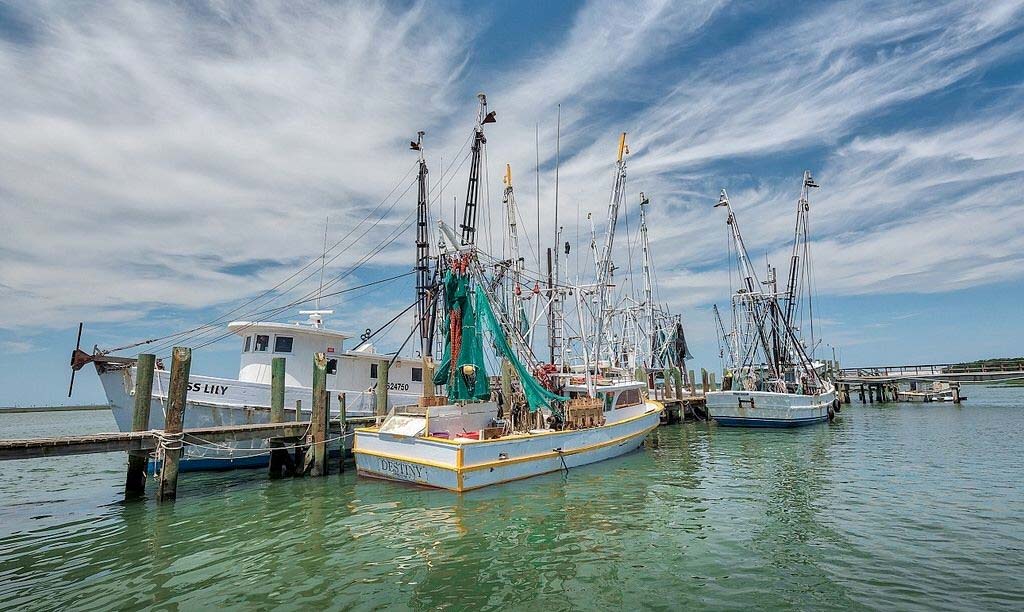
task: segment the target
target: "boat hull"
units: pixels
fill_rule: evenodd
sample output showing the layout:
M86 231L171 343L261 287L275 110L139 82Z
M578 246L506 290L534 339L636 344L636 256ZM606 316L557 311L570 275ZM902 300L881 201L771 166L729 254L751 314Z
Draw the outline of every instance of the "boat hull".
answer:
M270 385L222 378L193 375L189 377L189 390L183 417L184 429L270 423ZM181 471L217 470L266 467L269 462L269 451L266 440L261 439L218 444L206 443L200 440L185 439L186 445L179 467ZM135 367L99 369L99 376L114 419L120 431L132 431ZM163 429L169 374L165 369L154 372L153 397L150 407L150 429ZM287 387L285 397L285 420L309 420L312 395L311 388ZM373 413L373 393L357 393L345 391L348 416L365 416ZM409 397L391 392L388 403L408 401ZM296 401L301 401L302 408L296 418ZM343 391L331 390L330 395L335 398ZM156 468L156 461L150 461L150 469ZM337 405L336 400L332 405L332 415Z
M829 417L829 409L835 399L835 391L831 391L816 395L802 395L757 391L726 391L710 392L706 394L706 407L709 417L715 420L718 425L732 427L791 428L826 422Z
M525 436L512 436L491 440L449 440L426 437L401 437L384 434L373 428L356 429L353 451L359 475L462 492L598 462L625 454L640 447L649 432L659 425L663 407L658 402L648 402L614 423L594 428L536 433Z

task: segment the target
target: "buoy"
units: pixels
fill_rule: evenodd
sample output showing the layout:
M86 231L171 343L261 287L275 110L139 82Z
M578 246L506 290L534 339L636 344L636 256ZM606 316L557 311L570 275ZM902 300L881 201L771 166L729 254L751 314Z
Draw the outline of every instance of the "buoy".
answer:
M835 413L840 413L841 411L841 403L839 399L838 398L834 398L832 404Z

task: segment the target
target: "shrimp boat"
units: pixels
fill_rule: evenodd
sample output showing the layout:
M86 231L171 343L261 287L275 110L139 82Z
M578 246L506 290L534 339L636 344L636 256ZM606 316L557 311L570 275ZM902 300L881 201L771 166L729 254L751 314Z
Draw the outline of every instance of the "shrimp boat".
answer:
M379 425L355 430L353 448L359 475L461 492L603 461L637 449L660 421L663 405L646 398L647 383L603 370L598 360L586 358L573 368L558 355L564 321L560 308L570 292L550 278L547 290L521 291L527 272L518 251L515 202L510 169L506 168L505 194L512 258L497 261L476 246L477 178L485 142L483 126L494 121L494 112L487 112L486 97L480 94L466 202L459 236L442 221L437 224L442 246L434 276L444 279L436 289L421 292L422 299L431 301L419 310L430 313L439 301L443 303L443 352L435 368L429 356L424 361L429 373L423 395L415 404L393 407ZM606 246L598 271L598 287L606 287L611 270L611 243L625 175L625 133L620 140ZM536 317L527 316L527 301L532 300L535 314L542 299L547 299L550 363L541 363L531 347ZM598 346L584 355L601 355L604 317L599 314L588 320L580 313L580 330L588 323L595 327L578 338L590 337ZM501 381L489 379L486 367L485 344L501 362ZM429 343L421 351L430 356ZM433 317L420 319L422 326ZM599 291L602 306L606 296Z
M723 381L722 390L705 393L708 416L723 426L770 427L794 427L825 422L833 418L839 406L833 384L822 375L821 363L813 359L814 333L811 299L807 221L809 189L817 187L809 172L805 172L798 205L797 220L787 288L783 293L778 292L775 269L769 266L767 280L762 284L749 260L734 210L724 188L716 207L724 206L728 210L727 223L736 253L736 265L744 284L731 296L733 323L731 331L726 333L716 306L715 312L724 345L729 347L730 368ZM810 352L800 335L799 319L809 322ZM807 309L802 308L805 293Z
M323 317L332 310L300 311L308 316L307 321L294 323L238 321L227 324L227 332L239 336L240 362L237 378L232 379L190 374L184 424L185 429L232 425L268 423L270 414L271 362L274 357L285 357L285 419L309 420L312 403L312 357L319 351L328 355L327 386L330 395L339 401L331 403L335 411L344 395L348 414L354 416L374 415L376 398L373 392L380 364L391 361L394 356L376 353L366 342L355 350L345 351L344 344L351 335L325 327ZM114 418L120 431L132 431L136 371L136 359L111 356L98 350L91 355L77 349L72 363L79 368L88 363L94 364ZM189 444L179 465L181 470L201 470L264 466L269 462L265 440L251 440L215 445ZM389 404L413 400L421 394L423 372L420 360L395 359L389 370ZM170 373L158 362L154 375L149 427L163 429Z

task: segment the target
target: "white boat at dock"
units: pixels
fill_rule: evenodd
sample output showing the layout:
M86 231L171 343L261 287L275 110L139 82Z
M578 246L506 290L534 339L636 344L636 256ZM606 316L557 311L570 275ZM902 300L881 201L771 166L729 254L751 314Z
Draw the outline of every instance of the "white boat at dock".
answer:
M662 404L642 398L642 383L628 382L609 386L599 392L598 413L600 425L558 429L547 427L514 433L503 426L493 427L498 420L498 402L465 402L435 406L396 407L380 427L356 429L353 451L360 475L417 484L460 492L572 468L616 457L640 448L649 432L659 426ZM586 389L569 387L570 396L586 397ZM545 422L552 415L545 411Z
M730 238L736 251L736 262L743 284L733 295L731 300L733 321L731 331L726 331L717 308L714 309L721 340L728 349L730 368L720 391L710 391L705 394L707 414L721 426L784 428L822 423L832 419L840 408L833 383L823 374L824 364L812 357L815 344L808 255L809 245L806 219L809 208L808 190L817 186L809 172L805 172L797 210L797 219L788 281L784 291L778 291L775 269L769 266L767 281L760 281L749 259L733 208L726 192L722 190L718 206L727 207ZM806 321L810 330L809 349L800 333L797 318L803 319L802 301L805 293L807 302Z
M523 296L519 285L525 272L518 250L515 203L510 170L506 169L505 194L512 258L494 265L491 275L486 262L493 258L477 249L474 177L479 176L484 124L494 120L481 93L473 150L471 182L459 238L443 221L438 223L443 246L438 265L443 272L444 355L431 382L445 388L444 396L435 396L432 388L414 405L395 407L379 426L356 429L353 448L359 475L462 492L606 460L640 448L648 433L659 425L664 406L647 398L647 379L633 380L631 372L600 359L610 346L607 319L615 223L622 200L625 175L625 133L619 140L616 178L609 208L609 229L597 268L596 291L568 291L550 276L547 293L537 285L532 296ZM526 317L525 301L532 298L535 311L543 298L547 298L550 363L543 363L534 353L531 341L538 316ZM586 319L578 302L577 350L569 351L561 330L568 325L560 308L571 294L578 301L596 302L595 314ZM487 378L483 336L503 366L499 390ZM565 355L582 355L580 364L570 365ZM549 260L549 271L559 266Z
M374 392L379 364L390 362L394 356L374 353L371 347L347 352L343 345L351 335L324 327L323 316L330 311L312 311L304 323L253 322L241 321L228 323L227 330L240 337L240 363L237 379L190 374L184 421L185 429L232 425L269 423L271 388L271 360L275 357L285 357L285 420L309 420L312 403L312 366L314 353L322 352L328 356L327 385L332 414L337 414L339 403L344 395L348 416L374 415L376 398ZM257 440L219 444L205 444L200 440L190 440L180 464L182 470L226 469L265 466L269 460L266 440ZM132 431L136 368L134 359L82 354L79 358L94 363L114 418L120 431ZM423 369L421 361L396 358L389 368L389 406L415 400L422 392ZM163 429L170 373L158 365L154 373L150 420L150 428Z

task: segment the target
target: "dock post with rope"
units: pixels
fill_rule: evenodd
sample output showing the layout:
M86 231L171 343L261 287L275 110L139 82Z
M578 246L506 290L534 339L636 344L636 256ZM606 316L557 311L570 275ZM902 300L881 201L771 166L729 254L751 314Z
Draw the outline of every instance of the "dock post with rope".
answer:
M179 462L183 449L183 426L191 359L191 349L184 347L174 347L172 351L172 360L164 429L160 444L162 459L157 492L158 502L173 501L176 497Z
M155 362L155 354L139 354L136 368L136 378L132 430L136 432L149 430L149 425ZM145 491L146 471L149 453L145 451L128 451L128 465L125 488L125 498L133 498L143 495Z

